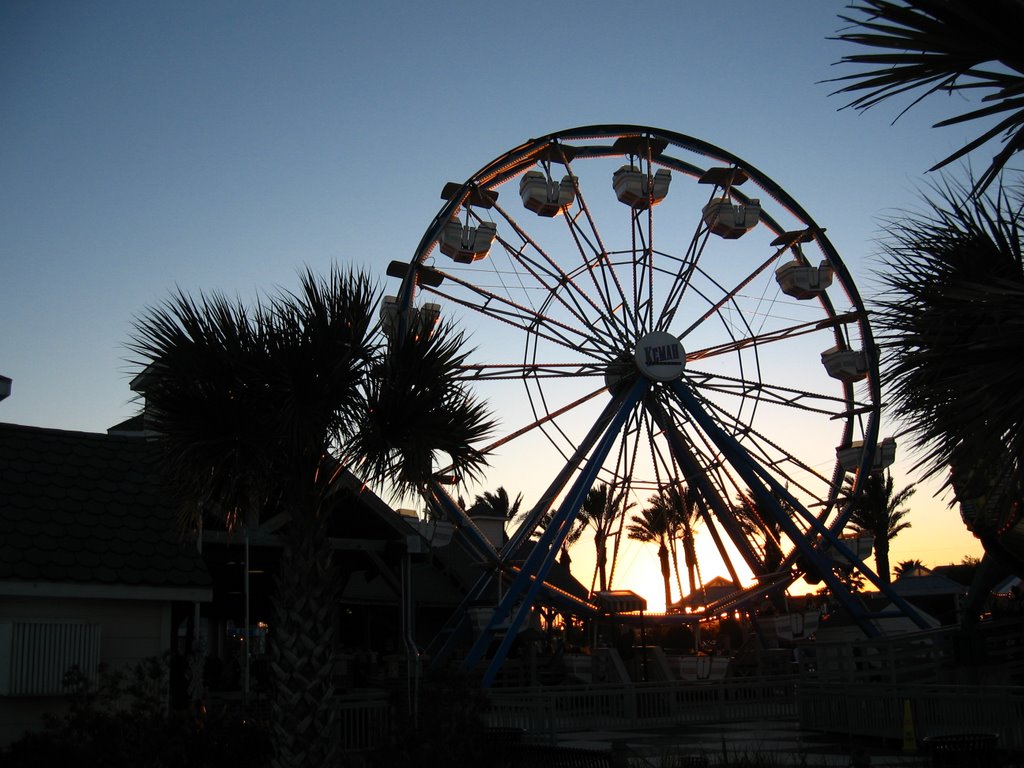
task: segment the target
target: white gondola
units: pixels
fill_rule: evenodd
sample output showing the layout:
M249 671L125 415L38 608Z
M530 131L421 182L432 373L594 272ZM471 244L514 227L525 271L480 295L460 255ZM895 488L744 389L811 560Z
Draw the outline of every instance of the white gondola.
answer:
M765 640L783 640L789 642L808 638L817 631L820 621L820 613L816 611L805 611L766 616L758 616L757 621Z
M425 335L429 337L433 332L439 321L441 308L440 304L428 302L424 304L418 311L415 321L415 327L419 335Z
M865 379L868 374L868 364L866 354L861 350L844 349L837 346L821 353L821 361L829 376L841 381L851 383Z
M895 461L896 443L894 438L889 437L882 440L877 444L873 462L870 468L870 472L879 472L892 465ZM864 448L863 441L853 441L850 446L837 448L837 458L841 467L848 472L857 470L860 466Z
M496 236L496 225L492 222L482 222L476 226L463 225L456 217L447 222L440 235L439 244L441 252L459 263L471 263L486 257Z
M777 268L775 272L776 278L782 292L791 297L801 300L811 299L824 293L833 283L834 271L828 261L823 260L818 267L805 264L797 260L792 260Z
M575 177L566 174L559 183L551 179L544 174L536 171L528 171L520 177L519 191L525 207L543 217L554 217L573 204L575 197Z
M648 175L633 165L623 165L613 175L613 188L619 201L636 210L644 210L658 204L666 197L671 180L671 173L666 169L658 169L653 178L653 185L648 186Z
M703 209L703 219L705 223L713 233L725 239L736 239L752 229L759 223L761 209L759 200L751 199L747 204L737 204L726 198L713 198Z
M395 296L384 296L382 300L379 312L379 317L382 329L386 336L390 338L397 332L398 324L399 309L398 298Z
M409 326L418 335L425 334L429 336L433 331L439 321L441 306L435 303L426 303L420 308L411 307L408 312ZM398 332L400 312L398 298L394 296L384 296L381 303L379 314L382 330L387 337L391 338Z

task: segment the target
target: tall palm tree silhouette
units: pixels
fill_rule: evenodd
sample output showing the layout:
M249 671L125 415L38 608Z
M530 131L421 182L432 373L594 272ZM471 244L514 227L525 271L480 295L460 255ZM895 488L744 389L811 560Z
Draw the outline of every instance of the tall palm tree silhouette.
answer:
M298 293L283 292L249 307L216 294L192 298L180 292L139 317L129 347L141 369L147 421L163 454L167 476L181 498L184 520L191 530L198 529L202 512L220 514L232 527L252 526L265 516L280 514L287 518L270 631L274 681L271 720L275 766L320 766L337 762L338 736L332 701L337 583L327 531L335 509L332 500L338 478L345 466L355 467L371 484L388 484L400 494L421 488L429 479L435 455L444 451L463 475L479 471L485 458L472 446L487 435L492 423L484 406L466 393L455 375L464 357L461 336L446 324L431 334L388 340L379 335L374 317L377 293L366 276L333 268L325 279L304 272Z

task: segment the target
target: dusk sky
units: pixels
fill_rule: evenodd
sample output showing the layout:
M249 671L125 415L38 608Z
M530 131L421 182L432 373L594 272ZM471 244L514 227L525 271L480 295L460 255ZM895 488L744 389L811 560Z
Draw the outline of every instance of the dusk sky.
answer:
M961 145L969 129L931 129L931 123L967 105L927 101L892 124L904 102L857 115L821 81L852 70L832 64L852 49L834 40L844 3L821 0L722 3L667 2L369 3L338 2L6 2L0 6L0 374L13 378L13 394L0 405L0 421L98 432L133 415L126 345L134 318L175 291L218 291L243 298L297 284L297 272L307 265L321 274L333 263L353 265L380 277L391 259L409 259L440 202L443 183L464 180L483 164L525 139L584 124L627 123L660 127L707 140L748 160L782 185L824 227L870 303L881 222L901 209L919 208L927 168ZM916 556L932 566L981 552L955 513L923 487L912 502L914 528L895 540L892 562ZM904 450L896 474L904 484L911 459Z

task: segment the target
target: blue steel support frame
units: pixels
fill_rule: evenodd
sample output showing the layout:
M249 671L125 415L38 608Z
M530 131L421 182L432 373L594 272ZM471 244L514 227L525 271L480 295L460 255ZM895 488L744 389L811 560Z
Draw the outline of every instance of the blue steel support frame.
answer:
M803 534L781 508L776 497L781 498L809 522L816 531L853 564L904 614L922 629L927 629L928 625L915 609L898 595L852 553L832 531L809 512L773 477L742 448L737 440L720 428L701 406L697 399L682 381L671 382L672 390L685 410L722 452L763 506L773 514L785 532L801 551L819 571L835 595L869 637L877 637L880 633L865 609L835 575L828 560Z
M611 399L565 465L536 503L529 516L496 556L497 568L483 574L464 598L443 630L448 636L441 647L437 648L440 638L436 638L430 645L432 664L437 666L443 663L451 653L455 644L457 626L465 621L468 608L493 586L497 574L518 551L523 542L531 535L540 519L563 488L579 465L599 439L613 419L623 406L627 393L622 393ZM433 491L440 501L443 509L450 511L454 503L442 490L436 487ZM447 504L442 500L447 496Z
M522 568L495 609L488 625L473 645L464 661L464 669L471 670L477 665L489 646L499 626L511 615L505 634L483 678L483 687L490 687L536 597L565 538L574 516L582 504L585 495L592 485L621 428L632 409L649 388L651 382L640 376L625 396L582 472L577 477L561 506L525 561Z

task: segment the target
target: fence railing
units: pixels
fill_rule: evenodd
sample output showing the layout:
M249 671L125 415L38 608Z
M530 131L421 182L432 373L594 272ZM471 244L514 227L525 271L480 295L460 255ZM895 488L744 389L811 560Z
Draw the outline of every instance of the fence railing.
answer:
M388 734L391 721L390 703L387 693L383 691L367 691L356 694L336 695L335 700L337 720L341 735L342 749L347 752L360 752L370 750L383 743Z
M795 718L797 714L796 678L762 678L693 683L667 682L617 685L554 686L541 688L497 689L491 691L487 722L489 726L521 728L531 733L548 734L571 730L647 728L693 723L726 722L756 719Z
M823 683L802 683L798 689L800 727L804 729L899 741L911 736L918 740L931 736L959 733L997 733L1001 748L1017 751L1024 750L1024 688L1016 686L858 684L839 686Z
M770 719L799 719L801 728L860 736L901 740L910 726L918 738L956 732L998 733L1003 749L1024 750L1024 686L990 684L994 682L1018 683L1024 679L1024 622L997 623L969 633L953 628L882 639L810 644L785 666L792 674L686 681L677 680L642 683L613 683L493 688L489 693L490 705L484 719L490 727L522 729L542 739L573 730L610 730ZM338 721L346 751L365 751L381 743L390 728L389 700L383 691L338 696ZM758 662L749 668L761 670L780 666Z
M806 645L808 653L803 672L805 678L848 683L950 683L971 682L1024 683L1024 621L1017 619L1008 621L986 622L967 630L956 627L944 627L933 630L873 639L859 638L835 642L820 641Z
M672 682L613 685L550 686L491 690L484 720L489 727L521 729L541 741L553 741L558 733L585 730L623 730L772 719L798 721L801 729L900 742L910 733L915 738L956 733L997 733L1000 748L1024 753L1024 688L1017 686L942 685L934 684L842 684L789 677L710 681L697 683ZM337 697L337 719L345 752L365 752L381 744L389 733L391 712L387 696L376 691Z

